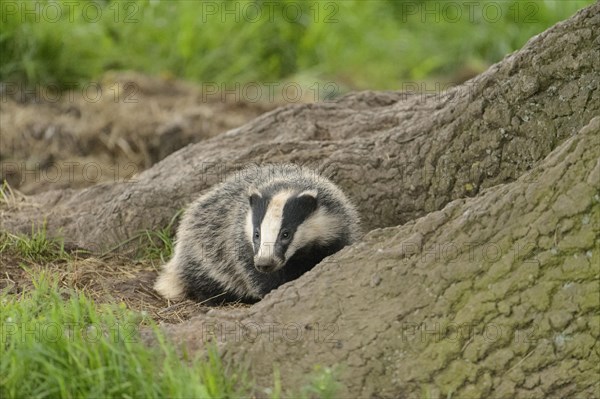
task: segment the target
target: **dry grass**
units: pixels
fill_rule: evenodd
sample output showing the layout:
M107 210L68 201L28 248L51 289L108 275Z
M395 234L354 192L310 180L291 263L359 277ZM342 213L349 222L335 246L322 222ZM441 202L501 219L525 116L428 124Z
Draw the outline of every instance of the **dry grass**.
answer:
M239 126L281 104L273 102L236 102L231 97L205 96L198 86L174 80L123 72L106 74L98 82L102 95L96 100L90 100L85 91L75 90L49 95L38 94L35 98L22 102L7 97L0 111L2 130L0 137L0 155L5 167L0 170L0 181L4 180L28 195L45 191L64 188L83 188L99 183L128 181L155 163L188 144L207 139Z
M190 301L172 302L165 300L154 291L153 285L160 268L159 262L151 260L142 260L136 261L122 256L112 255L103 258L75 255L72 259L43 262L34 262L19 255L13 250L9 249L0 254L0 290L14 294L33 289L32 278L38 271L45 270L55 276L60 286L77 289L83 292L98 304L107 303L123 304L129 309L142 312L158 322L177 324L198 314L205 313L210 308L202 304ZM241 304L234 304L235 307L246 306Z

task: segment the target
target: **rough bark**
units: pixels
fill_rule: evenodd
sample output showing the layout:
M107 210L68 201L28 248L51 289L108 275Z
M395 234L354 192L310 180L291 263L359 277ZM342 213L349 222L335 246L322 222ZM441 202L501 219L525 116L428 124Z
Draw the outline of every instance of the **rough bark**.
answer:
M332 103L288 106L273 111L238 129L180 150L127 183L98 185L84 190L61 190L30 197L16 209L4 207L0 218L2 228L15 231L30 231L32 221L46 221L50 235L60 234L77 246L99 251L125 240L141 229L153 229L166 225L178 209L223 177L224 172L234 170L243 164L288 161L316 166L343 187L357 203L363 217L365 230L401 224L439 209L454 199L478 195L482 189L514 180L541 160L562 142L587 124L600 110L598 77L600 73L599 60L600 5L596 3L566 21L531 39L524 47L466 84L436 95L372 92L354 93Z
M210 338L220 342L225 360L238 364L249 364L250 375L261 386L272 386L273 364L279 367L284 387L299 389L315 365L340 366L341 397L415 398L420 397L445 398L511 397L534 398L597 397L600 387L600 325L598 285L600 272L599 251L600 219L600 117L552 152L538 167L511 183L487 189L477 197L452 201L444 208L401 226L373 230L357 245L345 249L294 282L285 285L248 310L215 310L179 325L164 327L173 339L197 350Z

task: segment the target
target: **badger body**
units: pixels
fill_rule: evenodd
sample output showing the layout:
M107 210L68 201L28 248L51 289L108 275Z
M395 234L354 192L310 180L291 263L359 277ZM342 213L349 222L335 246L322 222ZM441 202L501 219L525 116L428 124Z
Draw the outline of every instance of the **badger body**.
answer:
M323 259L357 240L360 235L358 212L339 188L313 170L289 164L283 164L243 169L235 173L200 197L190 205L184 214L178 230L173 258L165 265L154 288L167 299L187 298L214 304L237 301L255 302L277 287L300 276L312 268Z

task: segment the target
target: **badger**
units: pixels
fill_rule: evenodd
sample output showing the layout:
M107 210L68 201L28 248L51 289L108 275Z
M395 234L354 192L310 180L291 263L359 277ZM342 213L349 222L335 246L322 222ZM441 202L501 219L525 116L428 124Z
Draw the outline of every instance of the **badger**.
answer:
M291 164L278 164L246 168L233 174L191 203L184 213L177 231L173 257L164 265L154 289L167 299L175 300L187 298L209 304L220 304L232 302L254 303L279 286L297 278L330 255L355 242L360 236L359 217L355 207L335 184L312 169Z

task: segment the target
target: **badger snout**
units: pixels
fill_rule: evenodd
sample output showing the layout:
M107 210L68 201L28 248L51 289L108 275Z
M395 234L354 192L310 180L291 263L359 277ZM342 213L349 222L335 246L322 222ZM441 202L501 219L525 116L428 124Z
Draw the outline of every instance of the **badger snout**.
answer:
M276 271L282 267L285 261L278 256L273 245L262 244L254 257L254 265L257 270L262 273L270 273Z
M256 270L262 273L270 273L275 271L281 268L282 262L274 258L266 258L256 257L254 263Z
M264 273L270 273L274 271L275 271L276 266L271 264L267 265L255 265L255 267L259 272Z

